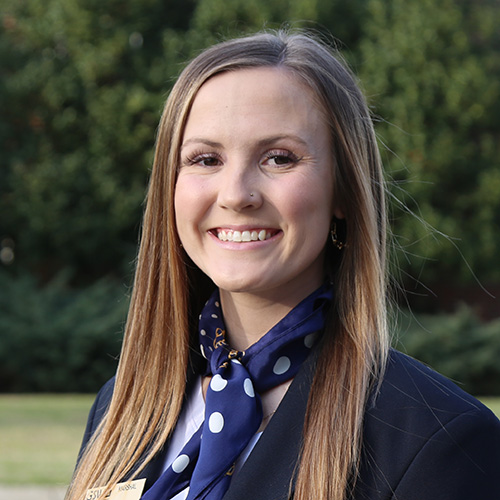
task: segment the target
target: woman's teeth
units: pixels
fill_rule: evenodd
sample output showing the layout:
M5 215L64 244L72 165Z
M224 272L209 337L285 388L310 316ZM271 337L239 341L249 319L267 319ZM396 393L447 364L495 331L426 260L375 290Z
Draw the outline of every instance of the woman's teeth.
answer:
M260 230L245 231L229 230L218 230L217 233L219 240L224 241L241 242L262 241L271 238L271 233L263 229Z

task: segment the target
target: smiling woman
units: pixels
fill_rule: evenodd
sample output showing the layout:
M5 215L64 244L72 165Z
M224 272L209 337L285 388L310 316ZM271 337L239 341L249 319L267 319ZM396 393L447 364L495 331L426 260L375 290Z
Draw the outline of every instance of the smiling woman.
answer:
M219 44L198 55L182 72L167 101L159 129L131 304L117 376L100 391L90 414L80 458L67 499L81 500L89 488L104 493L123 481L138 480L132 487L145 500L257 499L336 500L391 499L420 500L499 498L500 423L489 410L443 377L389 347L387 327L385 254L386 220L383 175L371 117L354 77L329 49L308 36L281 32L260 34Z

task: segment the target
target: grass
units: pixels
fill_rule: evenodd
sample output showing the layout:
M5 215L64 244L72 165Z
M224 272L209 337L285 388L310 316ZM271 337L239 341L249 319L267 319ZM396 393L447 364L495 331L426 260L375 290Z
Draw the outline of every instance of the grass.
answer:
M56 485L65 486L69 483L80 445L88 412L94 398L94 395L0 395L0 484L13 485ZM495 398L481 397L481 401L489 407L500 417L500 397Z
M65 486L69 484L82 438L88 412L95 396L91 395L0 395L0 472L0 484L13 485L32 484Z
M500 418L500 397L479 397L480 401L488 407L495 413L498 418Z

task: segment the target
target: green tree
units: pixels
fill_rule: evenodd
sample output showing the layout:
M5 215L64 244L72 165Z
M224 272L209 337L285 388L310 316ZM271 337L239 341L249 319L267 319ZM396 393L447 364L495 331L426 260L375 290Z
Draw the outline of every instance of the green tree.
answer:
M500 243L500 144L498 140L500 124L500 36L495 21L500 16L500 4L490 1L471 2L447 0L392 1L370 0L368 4L371 21L366 27L366 34L360 44L361 76L376 111L383 119L377 127L381 140L388 149L384 162L393 181L393 194L416 214L438 231L431 230L415 218L406 216L395 202L394 217L395 234L405 254L401 262L408 258L415 274L420 267L423 282L446 280L471 282L473 277L468 265L484 280L500 280L500 270L496 264L496 256ZM451 239L443 238L438 232L446 233Z
M327 41L349 49L357 47L368 13L365 0L352 0L348 2L340 0L275 0L271 1L261 0L199 0L192 18L189 33L189 37L197 47L203 47L232 36L236 36L246 32L253 32L265 29L276 29L289 27L303 29L314 33L327 39Z
M155 132L164 99L183 62L207 45L239 33L290 25L338 38L347 59L359 74L376 113L383 118L377 125L382 142L389 147L384 156L395 197L431 225L452 238L451 243L394 204L394 227L401 250L399 261L404 273L423 274L424 281L442 280L449 276L466 281L473 279L459 252L482 279L500 280L495 252L500 242L500 180L498 135L500 128L500 35L496 25L500 9L496 0L350 0L246 0L136 0L99 2L88 0L5 0L2 8L0 104L2 110L0 188L0 237L10 236L16 244L17 265L49 276L68 266L78 270L76 277L89 276L90 281L108 272L123 273L134 256L148 169L151 162Z
M148 169L151 161L155 132L164 95L184 55L175 41L177 31L186 30L193 2L182 0L163 2L148 0L111 1L106 2L75 0L5 0L2 12L3 31L0 40L0 57L2 61L0 99L3 117L0 132L2 151L1 210L9 216L1 218L0 234L15 240L18 266L34 268L50 275L62 267L72 267L93 279L111 271L122 272L134 255Z

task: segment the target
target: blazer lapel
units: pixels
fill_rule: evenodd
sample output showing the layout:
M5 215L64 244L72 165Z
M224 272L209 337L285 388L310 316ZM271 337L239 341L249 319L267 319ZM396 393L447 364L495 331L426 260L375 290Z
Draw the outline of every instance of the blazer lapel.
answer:
M273 417L240 471L232 480L229 488L223 500L257 499L262 500L285 500L289 498L292 484L301 448L303 427L309 392L316 364L317 350L307 359L296 376Z
M232 480L230 486L222 500L285 500L290 498L290 491L299 457L302 441L302 433L309 392L314 374L319 349L315 349L303 364L261 437L238 474ZM161 452L151 461L139 475L139 478L146 478L145 492L147 491L162 474L165 453Z
M146 478L146 482L144 492L151 488L155 482L159 479L163 472L166 453L169 443L168 439L163 448L144 468L142 472L138 474L138 479ZM201 373L201 368L204 364L204 360L201 358L201 354L194 352L192 355L187 372L186 395L189 394L198 374ZM132 469L131 474L136 470L137 466Z

